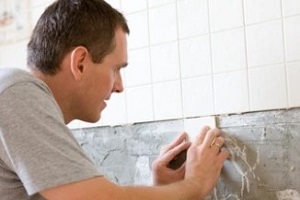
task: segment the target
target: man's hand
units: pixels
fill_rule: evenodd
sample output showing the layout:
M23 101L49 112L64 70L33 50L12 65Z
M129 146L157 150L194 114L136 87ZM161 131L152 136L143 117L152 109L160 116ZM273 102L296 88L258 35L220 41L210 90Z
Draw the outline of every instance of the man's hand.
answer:
M157 159L152 163L153 179L154 185L162 185L172 183L181 180L183 180L185 173L185 161L179 168L175 169L172 169L168 166L171 161L175 159L176 160L176 156L190 147L191 143L186 141L187 135L186 133L183 133L177 137L173 142L163 148L160 153Z
M223 166L224 162L229 155L229 153L221 148L224 143L224 139L221 135L221 131L218 129L211 129L208 127L204 127L201 132L197 138L192 144L187 153L186 168L185 179L190 180L195 183L199 190L201 189L203 193L202 195L205 196L214 188L217 183L221 170Z

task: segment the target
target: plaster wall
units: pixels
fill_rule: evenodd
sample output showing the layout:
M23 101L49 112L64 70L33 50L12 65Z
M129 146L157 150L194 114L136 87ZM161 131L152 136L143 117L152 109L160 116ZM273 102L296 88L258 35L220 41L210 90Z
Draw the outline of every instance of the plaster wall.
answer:
M214 200L255 199L260 200L264 199L293 200L300 199L300 148L299 144L300 138L300 109L291 109L289 110L278 110L263 112L256 112L243 114L216 116L217 126L222 129L226 140L226 148L230 151L231 155L230 159L226 161L222 174L216 187L207 199ZM151 163L156 157L163 146L171 141L184 130L184 120L169 120L156 122L135 124L131 125L111 127L104 127L85 129L79 129L73 130L75 136L81 145L108 178L117 183L123 185L152 185L151 170Z

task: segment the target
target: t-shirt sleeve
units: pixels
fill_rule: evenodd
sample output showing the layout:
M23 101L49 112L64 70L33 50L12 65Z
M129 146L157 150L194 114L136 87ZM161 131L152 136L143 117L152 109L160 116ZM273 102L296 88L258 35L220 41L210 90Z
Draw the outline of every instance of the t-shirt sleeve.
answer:
M84 152L70 131L64 123L61 112L52 95L43 88L33 83L25 83L12 86L4 91L1 95L0 100L0 125L1 149L3 160L18 176L22 182L28 194L32 195L46 189L65 184L88 179L102 175L98 171L95 165Z

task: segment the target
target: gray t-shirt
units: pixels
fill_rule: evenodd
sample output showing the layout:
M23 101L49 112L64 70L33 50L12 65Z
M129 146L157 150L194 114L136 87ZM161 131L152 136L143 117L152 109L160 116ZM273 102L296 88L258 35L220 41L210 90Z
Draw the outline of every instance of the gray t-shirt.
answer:
M92 161L86 155L70 131L64 123L63 116L61 111L50 90L45 83L34 77L30 74L24 71L16 69L1 69L0 72L0 196L1 200L37 200L44 199L37 193L45 189L65 184L88 179L101 175Z

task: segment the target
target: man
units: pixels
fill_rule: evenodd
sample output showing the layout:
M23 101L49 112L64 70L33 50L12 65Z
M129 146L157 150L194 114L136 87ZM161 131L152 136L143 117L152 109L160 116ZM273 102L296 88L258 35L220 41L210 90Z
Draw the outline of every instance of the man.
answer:
M37 23L28 46L28 64L32 74L10 68L0 72L0 134L1 138L0 151L0 195L3 200L47 199L54 200L128 200L151 200L180 199L184 200L204 198L216 184L224 161L228 156L228 152L219 150L225 140L220 135L220 130L204 127L196 141L191 144L184 142L186 137L184 133L171 144L164 149L153 165L155 186L151 187L135 186L122 187L112 183L97 171L96 167L84 153L66 126L71 120L78 119L90 122L95 122L99 120L100 114L113 92L119 93L123 91L122 79L119 71L127 65L127 51L126 36L129 32L126 21L122 15L102 0L58 0L46 9ZM173 170L167 167L169 162L178 154L188 148L186 163L177 170Z

